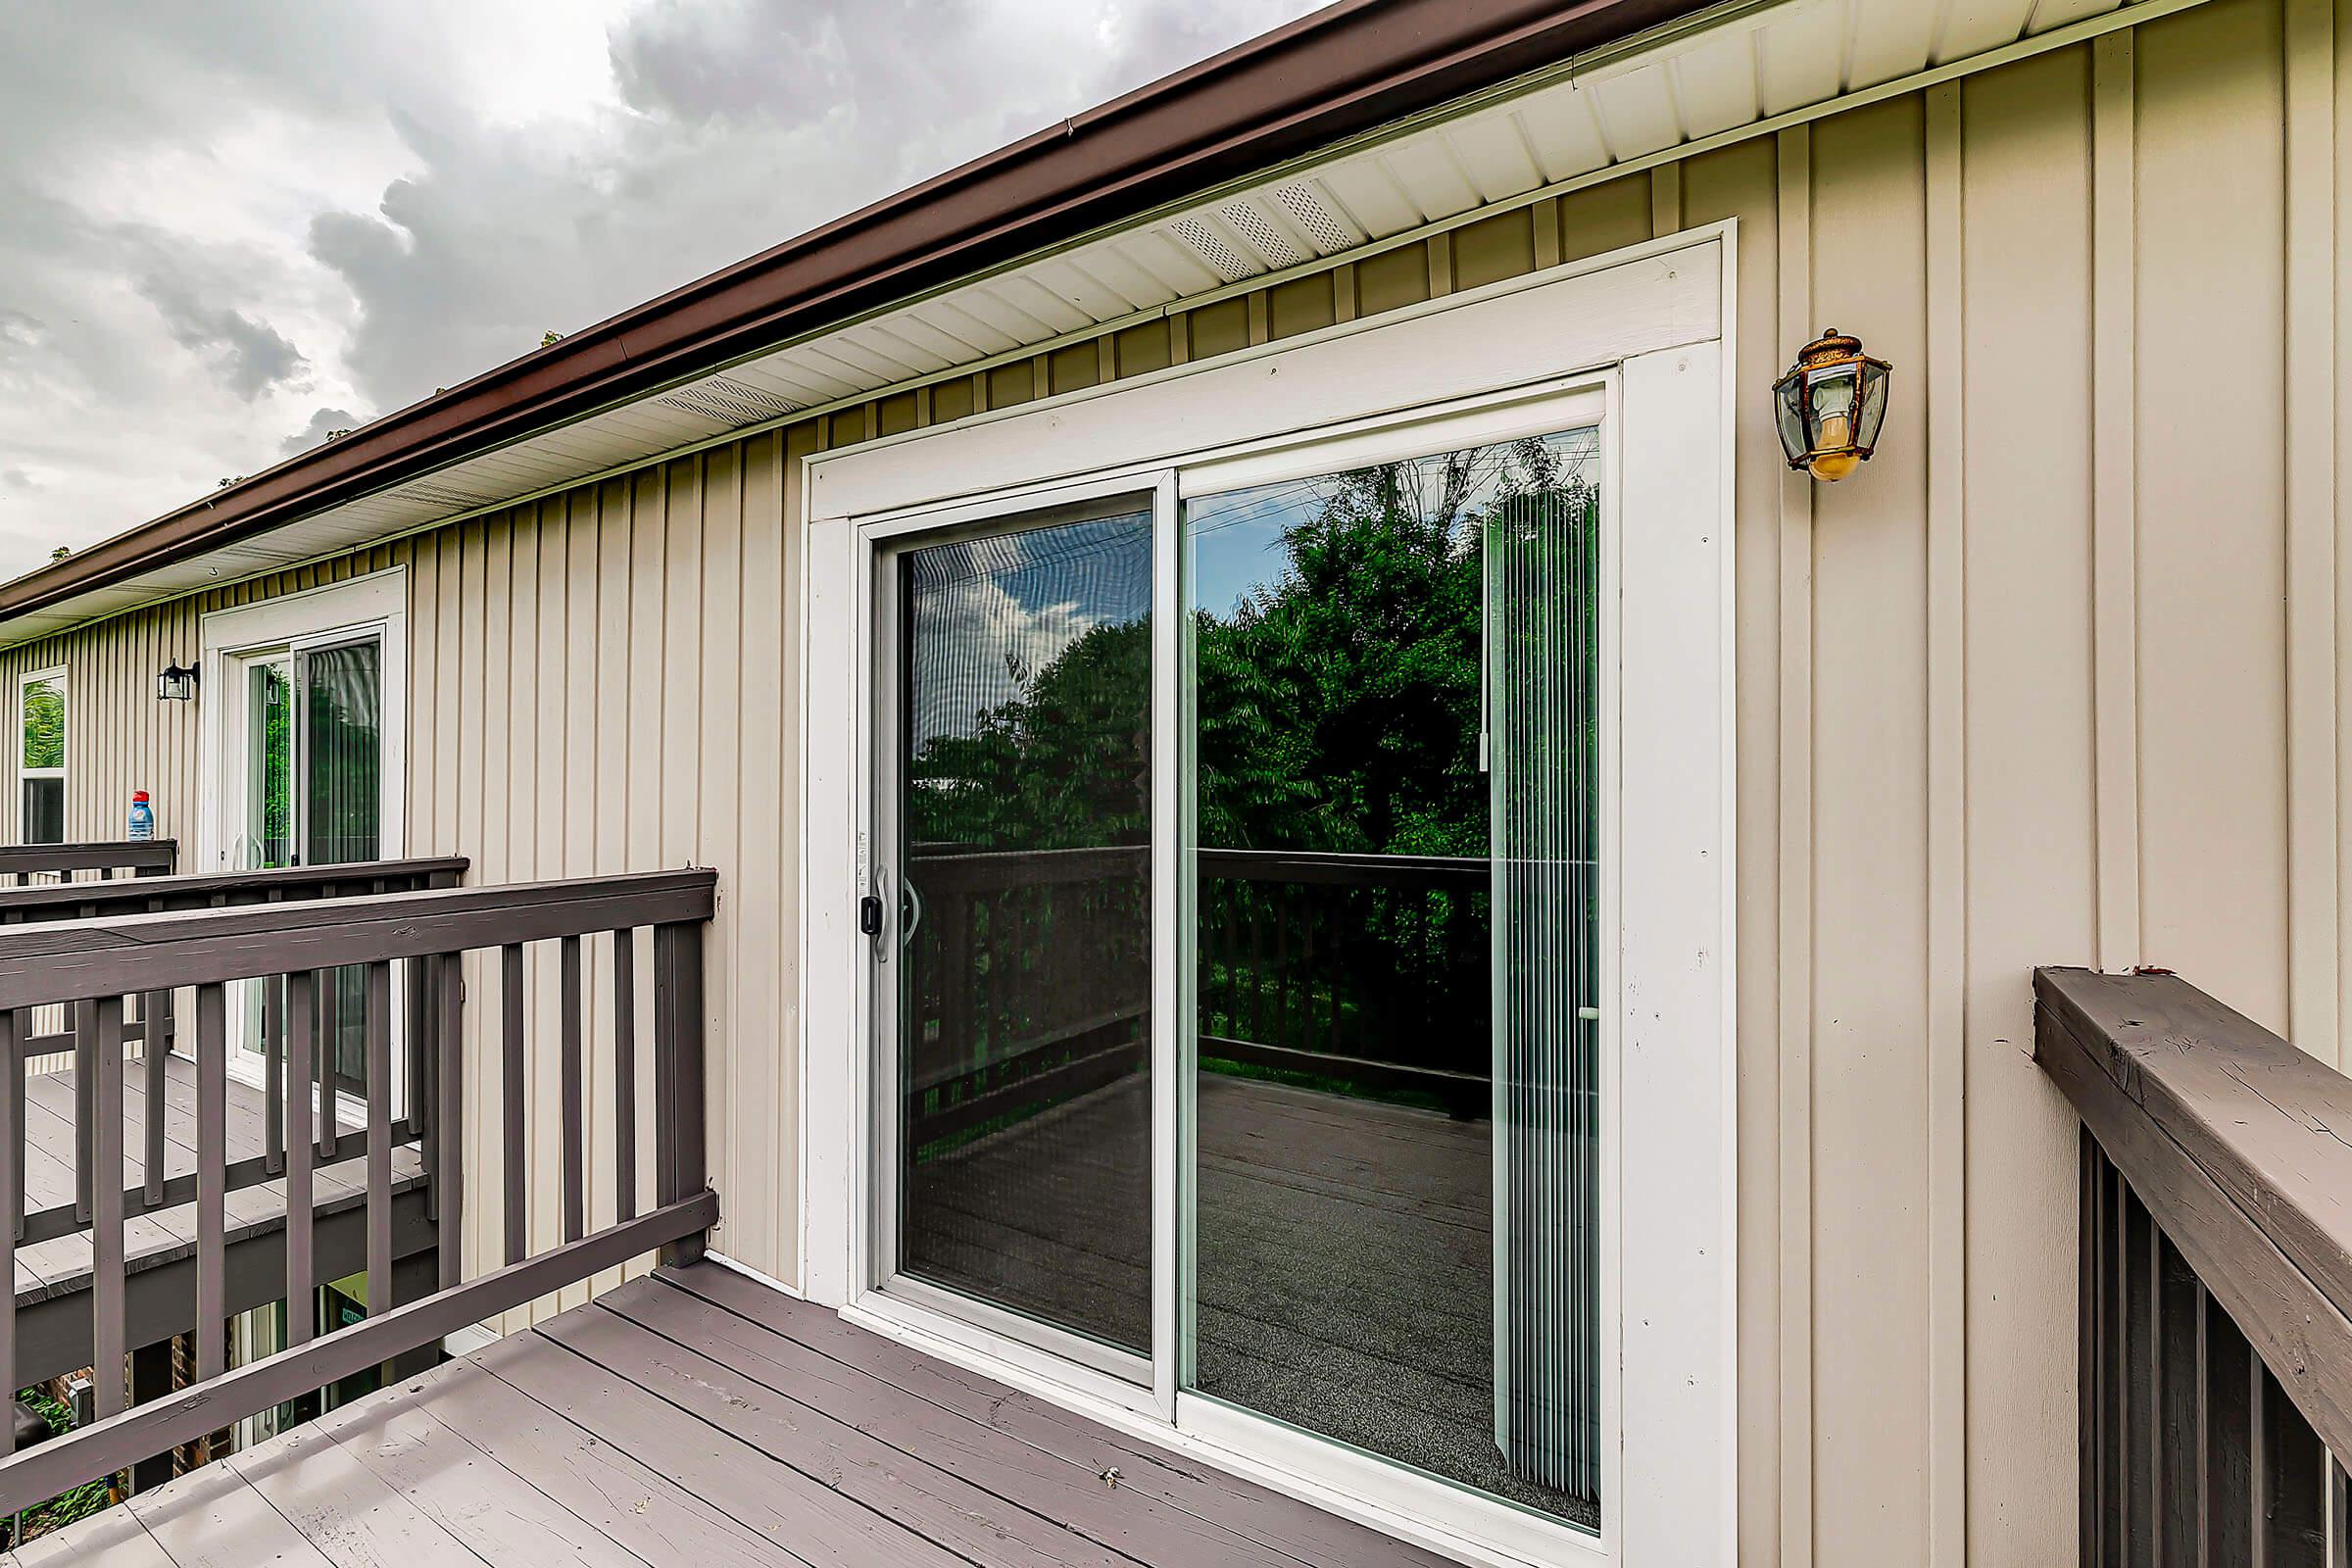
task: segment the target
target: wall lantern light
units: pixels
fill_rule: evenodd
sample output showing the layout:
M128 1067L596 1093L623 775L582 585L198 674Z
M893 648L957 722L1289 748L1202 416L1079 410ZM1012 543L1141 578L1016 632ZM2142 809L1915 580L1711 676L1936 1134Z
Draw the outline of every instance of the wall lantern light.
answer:
M175 662L168 665L159 673L157 694L160 701L189 701L195 696L199 680L199 671L193 667L182 667Z
M1800 352L1798 362L1774 386L1777 428L1790 467L1807 469L1817 479L1832 482L1844 478L1872 456L1886 408L1888 364L1863 354L1860 339L1830 329Z

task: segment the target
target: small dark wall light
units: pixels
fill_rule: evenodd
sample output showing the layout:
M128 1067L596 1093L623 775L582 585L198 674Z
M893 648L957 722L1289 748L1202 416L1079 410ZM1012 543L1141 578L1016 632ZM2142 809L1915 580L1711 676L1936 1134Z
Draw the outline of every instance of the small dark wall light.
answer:
M1886 410L1888 363L1864 355L1860 339L1830 329L1800 352L1798 362L1774 386L1776 424L1790 467L1808 470L1816 479L1832 482L1844 478L1872 456Z
M198 668L180 666L175 662L166 666L158 675L157 698L162 701L188 701L195 697L200 678Z

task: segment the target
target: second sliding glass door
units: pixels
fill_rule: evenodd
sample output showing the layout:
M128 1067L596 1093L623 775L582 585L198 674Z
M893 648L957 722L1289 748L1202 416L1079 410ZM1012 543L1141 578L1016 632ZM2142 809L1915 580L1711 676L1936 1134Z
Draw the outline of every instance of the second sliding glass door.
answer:
M223 760L232 807L232 858L238 870L351 863L382 858L385 820L382 634L343 633L241 653L230 661L234 704ZM320 974L317 1013L338 1091L353 1098L365 1096L364 971L356 965ZM247 984L235 1031L240 1069L255 1075L283 1016L283 981Z

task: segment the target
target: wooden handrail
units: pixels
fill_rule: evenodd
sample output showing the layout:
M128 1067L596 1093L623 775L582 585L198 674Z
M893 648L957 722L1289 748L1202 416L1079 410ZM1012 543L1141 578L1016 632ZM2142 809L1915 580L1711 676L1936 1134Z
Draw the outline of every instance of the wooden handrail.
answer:
M2082 1191L2083 1560L2190 1561L2180 1542L2229 1538L2210 1560L2244 1561L2251 1531L2276 1544L2270 1562L2306 1560L2309 1500L2323 1486L2319 1451L2352 1455L2352 1082L2175 975L2037 970L2035 1059L2073 1104L2086 1131Z
M35 875L90 870L111 874L124 869L140 877L170 874L176 862L177 841L167 839L150 840L91 841L49 844L0 846L0 881L21 881Z
M152 1172L146 1190L87 1180L80 1204L91 1242L89 1364L98 1370L98 1424L0 1462L0 1514L152 1455L162 1447L296 1396L656 1247L681 1262L698 1256L716 1208L706 1174L703 929L716 910L716 873L694 870L259 904L0 927L0 1150L22 1142L25 1123L23 1024L33 1007L67 1004L91 1092L75 1110L75 1142L97 1173L123 1165L125 998L193 985L197 1160L192 1182ZM439 1291L312 1343L314 1173L349 1138L366 1157L366 1272L391 1295L396 1263L394 1146L416 1141L438 1242ZM144 1207L194 1199L195 1388L163 1406L123 1414L126 1298L123 1221ZM224 1377L225 1194L280 1167L285 1172L284 1284L289 1350ZM472 1048L492 1054L501 1087L499 1125L484 1141L499 1150L505 1267L468 1283L460 1278L458 1240L466 1201L463 956L481 952L496 1008L484 1014ZM227 999L230 982L283 976L284 1062L282 1135L273 1115L262 1159L227 1159ZM560 947L555 1016L538 1018L556 1073L554 1128L533 1139L528 944ZM364 1126L338 1133L336 1097L308 1092L344 1031L356 1031L366 1056ZM650 929L653 1106L644 1118L652 1168L641 1168L635 1099L638 928ZM0 1276L11 1273L26 1217L21 1173L0 1157ZM610 1052L588 1030L586 943L608 954ZM590 1162L585 1105L591 1077L607 1077L613 1157ZM561 1198L556 1217L529 1224L533 1148L558 1161L546 1191ZM607 1175L613 1222L591 1232L586 1180L592 1163ZM0 1295L0 1369L18 1365L15 1298ZM393 1118L393 1084L412 1086L407 1115ZM396 964L410 982L405 1015L394 1007ZM532 1250L533 1234L554 1232L552 1250ZM641 1206L638 1186L650 1175L653 1204Z
M0 929L0 1009L36 1006L90 998L401 958L710 917L716 872L693 869L227 907L216 910L174 911Z
M465 857L428 857L270 869L205 873L142 875L133 879L49 883L0 888L0 924L180 909L333 895L338 888L344 893L408 891L457 885L470 865Z

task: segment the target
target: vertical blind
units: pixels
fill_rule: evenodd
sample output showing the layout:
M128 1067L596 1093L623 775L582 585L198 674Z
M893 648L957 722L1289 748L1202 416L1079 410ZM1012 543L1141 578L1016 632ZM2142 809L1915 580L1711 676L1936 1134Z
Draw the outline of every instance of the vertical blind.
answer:
M1598 650L1598 498L1580 463L1554 483L1527 489L1488 513L1486 521L1494 958L1495 1434L1505 1461L1516 1476L1588 1499L1598 1497L1599 1378L1597 1134L1599 974L1597 885L1598 766L1595 667Z

